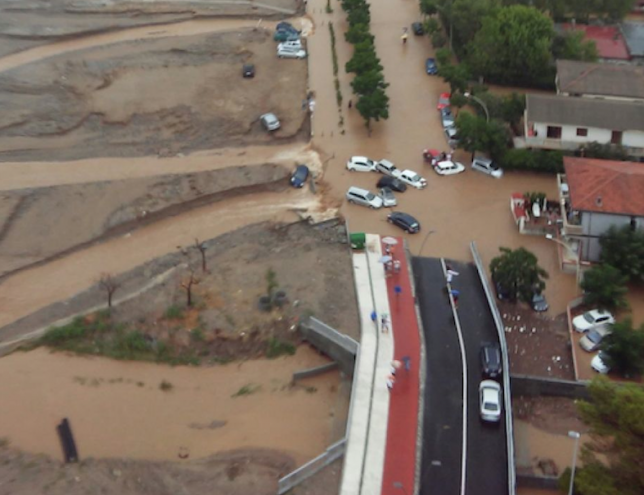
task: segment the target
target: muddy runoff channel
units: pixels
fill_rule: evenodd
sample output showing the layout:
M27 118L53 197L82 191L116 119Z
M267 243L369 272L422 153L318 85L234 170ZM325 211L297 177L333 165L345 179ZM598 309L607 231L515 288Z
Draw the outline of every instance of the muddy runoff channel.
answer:
M319 454L334 440L335 418L342 423L345 400L338 396L340 377L338 370L292 385L291 376L294 371L326 363L326 359L307 346L301 346L294 356L269 360L263 359L232 363L211 368L175 367L133 362L124 362L98 358L75 357L40 349L26 353L18 352L0 359L0 391L4 404L0 411L0 436L8 439L12 446L31 453L43 453L60 460L61 450L55 426L64 416L70 419L81 458L94 457L104 458L117 457L178 460L188 455L192 459L240 448L269 448L284 452L301 464Z

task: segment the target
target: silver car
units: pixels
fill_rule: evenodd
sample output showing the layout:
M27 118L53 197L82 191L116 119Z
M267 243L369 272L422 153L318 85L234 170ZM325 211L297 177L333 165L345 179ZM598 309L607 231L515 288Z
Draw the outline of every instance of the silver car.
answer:
M306 58L307 52L302 49L298 50L288 49L278 49L277 54L279 58L283 58L302 59Z
M454 117L451 111L450 107L445 107L440 110L442 124L444 128L453 127L454 127L455 123Z
M280 122L276 115L272 113L266 113L260 117L260 121L266 130L270 131L274 131L280 128Z
M379 190L379 195L383 202L383 207L393 207L397 205L397 201L395 196L392 190L388 187L384 187Z

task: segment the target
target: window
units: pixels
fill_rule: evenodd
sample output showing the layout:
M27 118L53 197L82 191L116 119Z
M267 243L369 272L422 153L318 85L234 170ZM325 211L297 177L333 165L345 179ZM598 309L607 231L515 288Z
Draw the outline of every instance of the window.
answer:
M582 137L587 137L588 135L588 129L586 128L577 128L576 133L577 136Z
M622 132L620 131L612 131L611 138L611 143L614 144L622 144Z
M562 130L560 126L548 126L547 129L547 137L551 139L561 139L561 136Z

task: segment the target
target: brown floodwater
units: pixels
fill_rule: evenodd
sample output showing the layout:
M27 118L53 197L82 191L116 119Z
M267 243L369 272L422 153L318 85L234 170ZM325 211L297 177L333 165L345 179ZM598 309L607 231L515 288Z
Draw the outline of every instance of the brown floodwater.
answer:
M340 379L338 370L303 381L300 386L290 387L291 376L294 371L322 364L327 360L309 347L302 346L295 355L272 360L260 359L204 368L178 367L86 357L76 357L41 349L25 353L18 352L0 359L0 394L4 399L0 411L0 437L7 437L13 446L32 453L43 453L56 458L63 457L55 427L62 418L69 418L81 457L118 457L177 460L179 448L186 448L193 459L232 449L248 447L271 448L287 452L300 464L319 454L333 441L334 421L344 421L347 399L338 394ZM253 392L247 395L231 397L247 384ZM169 391L161 391L160 384L164 381L172 385Z

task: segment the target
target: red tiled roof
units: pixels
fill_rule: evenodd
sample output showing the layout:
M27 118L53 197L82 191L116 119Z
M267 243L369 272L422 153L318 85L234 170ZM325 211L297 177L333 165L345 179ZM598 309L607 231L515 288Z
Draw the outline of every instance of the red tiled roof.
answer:
M599 57L609 59L631 60L631 57L627 45L619 29L614 26L595 26L563 24L563 28L566 30L574 29L585 33L584 40L591 40L595 42Z
M640 216L644 217L644 164L636 162L626 162L584 158L564 157L564 164L570 197L570 205L573 210Z

